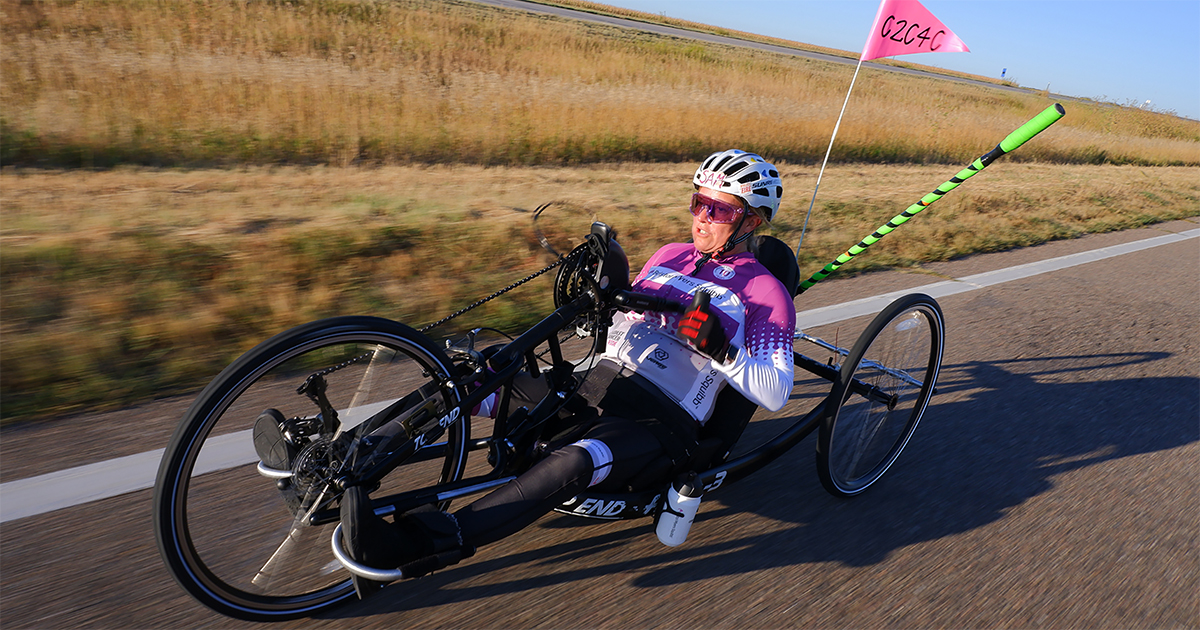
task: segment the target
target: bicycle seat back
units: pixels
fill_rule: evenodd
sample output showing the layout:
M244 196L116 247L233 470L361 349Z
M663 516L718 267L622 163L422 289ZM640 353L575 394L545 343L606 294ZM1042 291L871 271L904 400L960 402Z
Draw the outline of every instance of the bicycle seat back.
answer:
M800 273L796 256L790 247L778 238L767 235L757 235L748 241L749 251L754 254L756 259L781 282L793 298L799 294Z

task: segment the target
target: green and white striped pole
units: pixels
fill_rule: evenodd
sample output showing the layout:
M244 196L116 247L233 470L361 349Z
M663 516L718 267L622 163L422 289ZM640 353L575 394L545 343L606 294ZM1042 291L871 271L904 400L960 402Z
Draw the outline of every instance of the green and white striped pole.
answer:
M1056 103L1011 133L991 151L976 160L949 180L879 228L801 284L798 291L802 292L825 278L886 235L990 164L994 160L1016 149L1060 119L1066 114L1062 105Z

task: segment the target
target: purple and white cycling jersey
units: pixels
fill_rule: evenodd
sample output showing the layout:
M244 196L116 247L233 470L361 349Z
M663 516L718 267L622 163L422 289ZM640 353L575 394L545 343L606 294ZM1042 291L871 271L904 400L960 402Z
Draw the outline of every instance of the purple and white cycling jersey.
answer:
M609 331L605 357L645 376L702 424L710 418L716 396L727 383L755 403L772 411L782 408L791 393L794 377L792 341L796 318L793 300L779 281L748 252L706 263L695 277L688 275L701 255L690 242L664 246L651 257L633 282L633 290L689 303L698 290L710 294L710 304L730 342L737 351L734 359L723 365L696 351L677 334L679 315L671 313L616 313Z

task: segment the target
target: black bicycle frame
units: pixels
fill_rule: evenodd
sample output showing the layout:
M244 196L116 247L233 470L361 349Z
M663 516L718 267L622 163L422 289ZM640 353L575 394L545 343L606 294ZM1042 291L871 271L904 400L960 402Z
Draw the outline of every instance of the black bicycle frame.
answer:
M493 371L485 376L477 388L458 403L458 422L465 422L471 410L497 391L504 391L506 396L512 380L525 366L534 375L540 373L534 351L543 343L549 343L553 364L556 368L564 362L557 334L597 302L591 294L582 296L563 306L499 350L488 362ZM506 405L501 405L492 437L467 443L468 450L495 449L496 460L489 474L372 500L377 514L387 514L397 510L402 512L426 504L439 502L489 489L513 478L500 476L509 463L500 443L521 437L506 428L512 419L507 413ZM402 463L433 460L443 456L447 445L443 442L427 445L415 450L403 445L362 472L353 482L366 485L379 481ZM310 525L318 525L335 522L339 519L338 510L327 509L314 512L309 518ZM535 411L550 399L566 394L557 378L552 380L552 387ZM461 386L450 374L438 374L447 388ZM538 426L536 422L529 425L522 433Z
M563 375L571 376L574 365L564 360L557 335L599 301L588 293L563 306L499 350L488 362L493 371L473 391L458 403L458 422L465 422L471 410L498 390L508 396L513 378L525 367L533 375L541 374L535 350L544 343L548 343L553 367L548 371L551 388L531 412L518 411L510 416L502 402L491 437L469 441L468 451L490 449L492 469L486 474L375 499L372 503L377 514L384 515L487 491L514 479L515 475L508 474L514 441L519 441L552 415L546 408L553 407L570 395L571 384ZM775 437L743 455L696 474L707 492L741 479L766 466L817 429L825 415L829 402L828 396L805 415ZM378 481L402 463L433 460L443 456L447 445L443 442L425 446L415 451L402 447L361 475L360 484ZM612 505L619 501L625 508L604 516L591 516L611 520L650 515L647 506L658 501L661 491L604 495ZM838 369L793 351L794 365L832 383L840 377ZM649 299L658 307L665 307L658 297L622 291L613 301L619 304L644 304ZM886 403L888 398L872 386L856 381L850 386L854 391ZM317 525L335 522L339 517L337 510L319 510L310 517L310 524ZM439 375L447 386L461 386L449 375ZM589 516L575 509L569 513ZM675 310L669 304L664 310ZM469 379L482 378L474 374Z

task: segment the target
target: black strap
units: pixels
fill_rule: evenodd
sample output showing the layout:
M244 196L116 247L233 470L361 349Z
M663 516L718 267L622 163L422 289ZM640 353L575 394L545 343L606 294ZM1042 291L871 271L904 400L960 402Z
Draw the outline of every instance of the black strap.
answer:
M737 235L744 224L749 209L743 211L738 223L730 237L724 245L715 252L711 253L704 253L696 263L694 269L689 275L693 277L699 272L703 265L714 258L719 258L723 256L728 252L733 250L736 246L750 238L754 234L751 232L738 236Z

